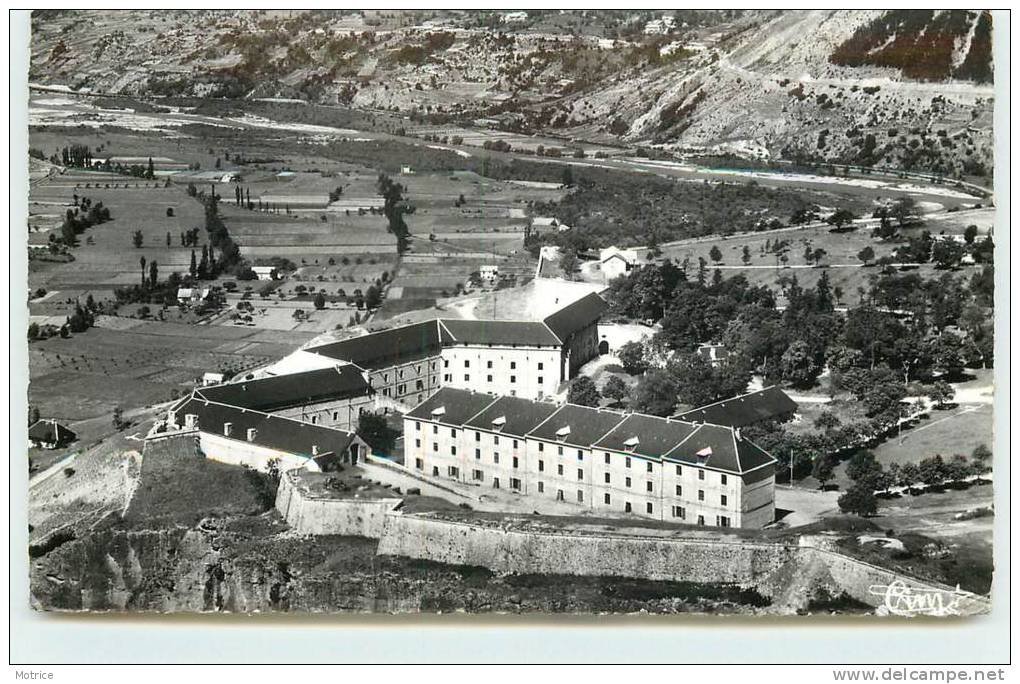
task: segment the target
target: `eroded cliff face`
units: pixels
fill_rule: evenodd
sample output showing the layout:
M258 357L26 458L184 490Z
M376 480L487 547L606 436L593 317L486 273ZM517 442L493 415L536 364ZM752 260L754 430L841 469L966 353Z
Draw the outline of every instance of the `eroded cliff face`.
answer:
M391 556L377 556L377 541L352 537L298 537L269 515L257 518L207 520L195 528L132 530L112 526L64 543L32 561L31 585L33 605L40 610L71 610L178 612L378 612L382 613L455 612L683 613L696 612L746 613L766 610L770 601L758 593L735 586L560 575L497 575L485 568L451 565Z

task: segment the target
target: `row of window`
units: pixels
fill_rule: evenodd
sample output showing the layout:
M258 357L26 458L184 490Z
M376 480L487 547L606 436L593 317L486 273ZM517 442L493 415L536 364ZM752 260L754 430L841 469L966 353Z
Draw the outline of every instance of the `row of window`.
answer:
M696 470L698 479L704 481L706 477L706 471L700 468ZM604 463L608 465L612 464L612 455L604 451ZM646 461L646 472L650 473L654 472L654 462ZM577 461L583 461L585 452L581 449L576 449ZM728 484L728 478L726 474L720 473L720 484L724 485ZM632 468L632 459L629 455L624 457L626 468ZM678 477L682 476L683 466L675 464L675 473ZM537 442L537 449L539 453L544 453L544 442ZM564 446L557 446L557 455L564 456ZM481 433L475 430L475 442L481 442ZM498 435L493 435L493 444L497 445L500 443ZM433 434L438 434L439 427L433 424ZM457 430L451 427L451 437L456 437ZM421 422L416 422L416 430L421 431ZM513 448L518 449L518 442L515 438L513 442ZM538 470L542 471L542 462L540 461Z
M511 370L515 370L517 367L517 361L510 361L509 366ZM540 371L544 370L544 362L537 362L537 370ZM486 362L486 369L493 369L494 365L492 360ZM449 368L450 364L449 359L444 359L444 368ZM470 368L470 360L464 360L464 368Z
M686 507L673 505L671 509L672 517L683 520L687 519ZM715 525L721 527L730 527L731 523L730 517L717 515ZM509 488L514 491L521 491L522 485L520 478L509 478ZM447 466L447 476L455 479L460 477L460 469L456 466ZM484 482L484 471L477 469L472 469L472 480L478 482ZM584 490L578 489L576 493L576 502L585 503L585 495ZM654 515L654 504L646 501L645 508L645 514ZM492 481L492 487L498 490L501 486L501 481L499 476L493 476ZM604 505L612 506L612 495L604 492L603 499ZM540 480L537 484L537 490L539 494L545 494L545 483ZM624 512L629 513L633 512L631 501L624 501ZM556 493L556 500L561 501L565 500L564 490L558 489ZM424 463L422 459L416 459L416 469L424 470ZM698 525L706 525L704 515L698 515L696 521ZM432 475L436 477L440 476L439 466L433 466ZM699 500L703 500L703 492L699 492ZM722 504L726 505L726 497L722 496Z
M402 369L397 371L396 375L397 379L403 379L404 375L404 370ZM422 372L422 368L421 363L415 367L416 374L420 376ZM389 383L389 373L383 373L383 381ZM430 366L430 370L435 371L436 369L436 363L431 361Z
M453 383L453 378L452 374L444 374L443 381L449 383ZM517 376L512 374L509 378L509 382L513 384L517 383ZM494 376L490 374L486 376L486 382L490 383L494 382ZM537 384L544 384L544 380L543 376L537 376ZM470 382L471 378L470 374L464 374L464 382Z
M718 505L728 506L728 495L722 494ZM705 491L698 489L697 499L702 502L706 501ZM654 483L646 480L646 492L654 493ZM577 481L584 481L584 473L583 469L577 469ZM515 455L512 459L512 468L519 469L519 459ZM564 466L560 463L557 467L557 476L564 476ZM682 496L682 485L675 485L675 496ZM604 473L604 480L605 484L611 484L611 473ZM632 488L632 481L631 477L625 477L625 488ZM424 467L422 459L416 459L416 467L421 471ZM541 459L538 463L538 472L545 472L544 463ZM493 463L500 464L500 455L496 452L493 456ZM475 449L475 456L476 460L481 460L481 450ZM438 452L438 444L433 444L433 450ZM452 455L456 455L455 445L451 450ZM542 492L542 483L539 483L539 491ZM416 440L416 446L420 446L420 440ZM473 473L481 473L481 470L474 470ZM438 469L434 468L434 474L438 474ZM454 470L458 469L454 466L450 466ZM610 494L606 494L607 500Z

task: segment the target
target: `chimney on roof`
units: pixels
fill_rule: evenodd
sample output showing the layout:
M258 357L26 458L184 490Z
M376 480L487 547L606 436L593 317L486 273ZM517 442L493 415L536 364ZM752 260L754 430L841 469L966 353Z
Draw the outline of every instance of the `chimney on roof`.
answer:
M318 445L313 444L311 447L311 452L313 456L317 456L319 454L319 450Z
M169 424L177 424L177 416L176 411L170 410L167 415L167 419Z
M257 434L256 428L249 428L247 431L247 439L250 443L254 441Z
M555 436L559 439L565 439L571 432L570 426L568 425L558 429Z
M231 422L225 422L223 425L223 433L225 437L230 437L232 433L232 427L233 427Z
M734 429L736 439L739 440L741 439L741 431L740 427L738 427Z

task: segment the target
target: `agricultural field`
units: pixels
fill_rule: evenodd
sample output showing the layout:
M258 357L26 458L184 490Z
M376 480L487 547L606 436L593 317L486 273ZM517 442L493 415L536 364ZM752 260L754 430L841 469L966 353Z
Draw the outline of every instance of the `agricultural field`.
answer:
M73 430L77 422L97 418L107 422L115 407L142 407L166 402L191 389L205 371L235 373L274 361L315 335L296 331L281 332L236 327L151 321L100 316L95 327L66 339L56 337L32 343L29 348L30 368L29 404L39 408L42 415L68 421Z
M59 226L67 209L73 206L74 196L91 199L94 205L100 202L111 212L111 220L88 228L79 237L79 245L71 250L75 260L68 263L41 259L30 260L28 285L34 290L40 287L58 294L57 298L82 296L97 291L105 295L114 288L137 283L140 278L140 258L159 263L159 271L164 277L173 271L187 272L193 248L181 246L180 233L203 225L203 206L179 189L165 186L163 181L149 181L106 173L82 171L69 171L31 185L29 201L29 245L41 247L43 254L50 235L60 236ZM144 239L141 247L134 247L133 233L140 230ZM201 230L198 249L207 241Z
M681 264L687 258L689 278L696 270L699 258L704 258L709 270L719 269L725 278L741 272L752 284L776 287L780 279L796 277L801 286L812 287L824 271L828 274L832 287L839 287L844 295L842 304L855 302L858 288L867 286L870 277L880 270L873 265L865 266L857 255L866 247L873 248L875 260L892 255L893 251L904 243L879 241L871 237L871 230L877 222L870 219L861 219L853 232L833 233L828 225L801 226L721 237L717 236L680 241L662 246L663 256ZM994 207L932 214L926 217L924 226L903 231L905 236L919 235L923 229L935 235L962 235L968 225L977 225L979 237L990 232L994 216ZM775 253L766 250L767 242L770 247L778 241L787 243L787 263L781 262ZM911 268L927 279L939 275L933 264L921 264ZM820 262L806 261L805 252L809 250L825 250L825 255ZM968 275L981 267L964 265L957 273ZM723 258L716 263L711 257L712 248L718 248ZM749 252L749 259L745 264L743 257L745 246Z

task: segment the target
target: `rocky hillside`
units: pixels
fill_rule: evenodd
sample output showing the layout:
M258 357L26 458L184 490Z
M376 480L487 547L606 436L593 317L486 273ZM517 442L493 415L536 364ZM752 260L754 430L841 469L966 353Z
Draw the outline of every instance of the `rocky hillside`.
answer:
M929 170L950 175L982 176L991 168L991 15L976 11L821 11L678 12L667 16L649 12L412 13L268 12L47 12L34 15L31 81L99 92L151 96L207 96L239 99L282 98L399 113L425 125L483 125L509 131L540 132L587 140L658 146L673 152L732 154L747 158L784 158Z

